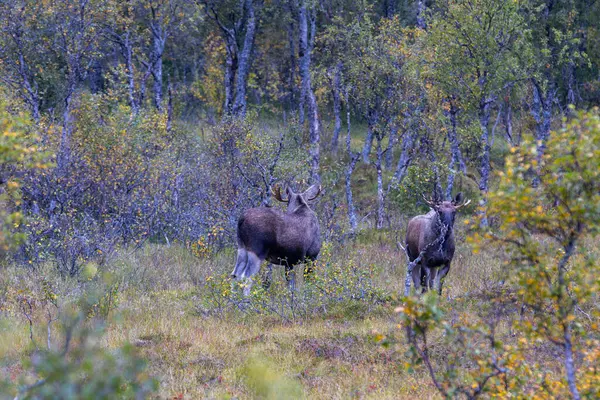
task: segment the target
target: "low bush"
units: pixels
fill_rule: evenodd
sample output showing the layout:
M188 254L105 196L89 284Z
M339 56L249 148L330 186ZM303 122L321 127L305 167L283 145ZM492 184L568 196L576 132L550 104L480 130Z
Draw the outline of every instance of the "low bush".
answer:
M351 260L345 261L335 261L332 256L330 243L325 243L318 260L305 265L303 271L299 265L294 273L298 276L302 271L303 279L296 283L296 290L291 291L285 279L276 279L268 286L261 282L261 277L258 273L253 279L252 289L248 298L243 296L243 289L247 283L232 281L227 273L219 273L206 276L204 285L199 288L200 305L199 312L209 314L223 315L232 312L238 313L272 315L287 321L322 314L333 308L339 308L340 304L363 304L370 309L391 300L391 294L374 283L374 279L380 272L375 265L358 265Z

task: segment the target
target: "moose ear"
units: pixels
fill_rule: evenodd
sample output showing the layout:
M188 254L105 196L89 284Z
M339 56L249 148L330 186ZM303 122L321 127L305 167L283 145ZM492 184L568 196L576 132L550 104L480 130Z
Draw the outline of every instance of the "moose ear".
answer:
M459 192L456 196L453 202L456 206L456 204L460 204L464 199L463 193L461 192Z
M286 193L288 197L289 198L293 193L293 191L289 188L291 187L286 187Z
M317 185L313 185L307 189L302 195L307 201L309 201L313 200L320 194L321 190L321 186Z

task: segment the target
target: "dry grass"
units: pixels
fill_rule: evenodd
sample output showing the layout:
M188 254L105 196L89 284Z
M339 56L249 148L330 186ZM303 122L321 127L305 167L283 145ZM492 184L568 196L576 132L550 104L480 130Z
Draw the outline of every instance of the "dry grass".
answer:
M335 309L286 322L274 315L246 315L239 313L202 315L197 312L206 276L229 272L234 256L230 250L201 261L178 247L149 246L141 252L127 255L111 264L108 269L122 282L119 307L111 312L111 321L102 339L103 347L116 348L127 342L133 343L148 362L150 372L160 380L159 398L250 398L259 397L282 398L294 397L317 398L361 398L386 399L439 397L425 372L421 369L410 375L405 369L406 346L394 312L394 300L365 309L344 303ZM480 306L476 294L492 286L501 267L499 258L492 254L472 254L468 247L462 246L458 250L446 283L444 298L458 307L460 313L469 313ZM395 238L382 236L357 240L355 244L333 247L332 254L340 262L351 262L358 266L376 266L375 284L393 296L402 289L405 268L404 256L397 252ZM26 321L18 312L4 312L0 348L5 370L17 375L23 357L31 352ZM52 282L63 301L71 301L81 283L56 278ZM3 278L4 285L34 278L18 270L9 270L12 279ZM45 334L44 315L40 312L35 332L38 341L43 343ZM376 331L396 340L387 348L374 340ZM283 281L281 270L276 267L274 277ZM248 372L262 367L266 372L254 374ZM267 394L260 391L263 387L276 388ZM434 356L445 356L441 347Z

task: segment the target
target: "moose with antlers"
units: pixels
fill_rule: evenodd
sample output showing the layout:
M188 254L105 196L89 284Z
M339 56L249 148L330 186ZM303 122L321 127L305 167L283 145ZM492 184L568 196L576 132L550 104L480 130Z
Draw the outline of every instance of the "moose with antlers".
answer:
M442 291L443 280L449 271L455 250L455 241L453 228L457 210L469 204L470 200L463 203L463 196L461 192L451 201L434 201L425 199L426 203L431 207L431 211L424 215L418 215L409 221L406 237L406 251L410 262L420 259L412 269L412 279L416 292L421 286L423 292L433 288L441 295Z
M295 284L294 280L293 267L307 260L316 260L322 245L319 223L316 214L309 206L309 202L317 198L321 191L321 187L313 185L302 193L295 193L289 187L285 190L287 198L283 198L279 186L272 192L276 200L287 204L287 209L285 213L279 210L268 207L259 207L246 210L238 221L237 239L238 243L237 259L232 275L233 279L246 280L247 284L244 289L244 294L249 296L251 284L251 278L259 271L261 262L266 259L269 263L285 266L286 278L292 291Z

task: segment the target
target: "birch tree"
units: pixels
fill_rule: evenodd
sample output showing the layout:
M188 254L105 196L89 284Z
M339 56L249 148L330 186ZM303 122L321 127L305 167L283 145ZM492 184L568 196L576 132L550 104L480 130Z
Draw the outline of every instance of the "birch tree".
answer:
M316 5L310 4L309 0L299 0L298 9L299 50L300 68L300 72L302 84L300 108L300 123L304 123L304 108L307 108L309 131L309 150L311 161L311 183L316 184L320 183L320 122L318 112L318 108L312 84L311 69L312 60L311 59L314 46L316 31Z
M0 33L0 57L2 69L0 80L7 86L13 89L27 105L35 122L39 122L41 116L42 94L38 83L40 70L44 70L48 59L44 60L44 55L39 53L36 48L46 32L36 26L35 20L31 17L37 13L41 13L39 5L34 2L23 1L14 3L0 3Z
M531 54L526 38L529 33L519 9L519 4L512 2L500 2L493 0L481 0L471 1L462 0L454 2L442 3L428 24L425 47L428 54L429 73L435 83L448 97L452 96L457 111L464 110L477 118L480 133L479 184L482 200L482 209L485 209L491 169L490 156L492 141L492 127L490 122L493 110L501 94L508 86L525 79L527 75L524 66ZM487 225L487 219L483 218L482 223Z
M225 99L223 109L225 115L245 116L247 107L246 93L249 74L252 62L254 44L260 19L258 13L262 5L262 0L227 1L223 2L213 0L199 0L206 14L217 26L225 45L226 51L225 70L224 77Z
M94 59L94 55L98 45L97 40L101 31L100 24L104 9L105 3L88 0L79 0L75 2L62 0L55 3L55 8L47 10L46 16L52 33L52 38L57 58L63 59L66 68L62 105L62 125L60 143L57 156L57 169L64 172L68 168L71 152L72 120L71 122L72 101L79 83L86 78Z

